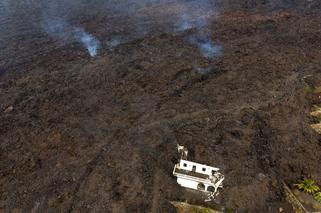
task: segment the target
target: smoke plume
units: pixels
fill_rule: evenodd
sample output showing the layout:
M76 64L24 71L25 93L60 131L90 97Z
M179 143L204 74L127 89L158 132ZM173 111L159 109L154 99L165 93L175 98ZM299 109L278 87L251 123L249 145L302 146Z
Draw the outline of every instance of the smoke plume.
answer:
M95 56L107 50L112 50L124 42L128 42L138 38L144 37L150 33L182 33L186 31L191 31L193 35L188 35L186 41L192 45L196 46L204 57L209 58L217 56L221 49L212 39L212 35L205 32L212 20L216 17L217 13L215 6L216 0L93 0L89 1L83 0L17 0L13 1L7 0L3 0L0 6L4 12L0 14L0 20L9 20L8 16L17 17L24 17L17 26L15 23L6 23L6 26L2 26L3 29L12 29L18 32L26 28L44 32L50 37L55 39L59 43L66 44L76 42L81 44L90 56Z

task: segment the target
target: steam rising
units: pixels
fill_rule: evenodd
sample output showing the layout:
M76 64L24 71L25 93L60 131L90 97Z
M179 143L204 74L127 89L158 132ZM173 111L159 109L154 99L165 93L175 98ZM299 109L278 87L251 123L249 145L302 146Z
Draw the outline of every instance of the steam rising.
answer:
M204 37L206 38L201 38L203 37L198 35L194 36L191 36L189 40L190 42L198 47L201 53L204 57L209 59L217 56L220 54L222 47L219 45L215 44L209 36Z
M93 57L97 55L97 52L100 46L100 42L93 36L85 31L83 28L77 27L72 26L65 21L63 20L51 20L43 23L43 26L46 32L51 36L62 41L67 42L75 42L73 41L80 42L86 48L89 54Z
M97 50L99 49L100 43L95 37L86 32L81 28L76 28L74 29L75 37L76 39L80 41L85 47L88 51L91 56L93 57L97 55Z
M111 50L112 50L117 47L117 46L121 44L121 38L118 36L114 37L112 37L107 43L107 45L110 51Z
M188 14L184 13L183 13L177 25L178 25L178 31L183 31L188 30L193 28L193 23L192 19Z
M208 41L197 43L203 55L208 58L212 58L217 55L218 55L221 49L221 47L217 45L216 45L210 40Z
M204 57L209 59L215 57L220 54L222 48L213 41L210 34L206 29L211 19L216 17L215 5L214 4L215 1L205 0L200 0L198 1L191 1L188 5L187 3L183 4L183 8L180 13L180 17L177 25L177 29L179 32L194 29L197 31L192 35L190 35L187 41L192 44L198 47L199 51Z
M222 48L212 40L212 35L205 31L217 14L215 7L216 0L92 0L88 1L84 0L30 0L26 1L22 0L3 0L0 4L0 20L15 20L9 17L23 17L18 26L11 22L9 26L2 26L2 29L12 29L16 32L24 32L23 29L30 29L30 35L35 32L44 32L60 44L64 45L70 43L80 43L90 55L93 57L107 50L112 50L122 43L131 41L145 36L152 32L155 33L181 33L186 36L186 42L196 46L204 58L212 58L217 56L220 52ZM0 35L8 40L10 39L10 34L6 35L5 30L1 30ZM89 30L94 28L95 33Z

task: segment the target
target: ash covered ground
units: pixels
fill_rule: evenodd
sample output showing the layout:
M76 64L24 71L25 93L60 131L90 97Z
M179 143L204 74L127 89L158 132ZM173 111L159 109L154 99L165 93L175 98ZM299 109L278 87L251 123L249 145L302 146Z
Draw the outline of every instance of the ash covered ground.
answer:
M320 96L308 94L307 89L321 84L321 5L317 0L269 1L250 0L246 1L177 0L151 1L82 1L2 0L0 7L0 211L11 212L176 212L169 200L184 200L190 196L178 185L172 174L173 167L179 158L176 148L177 143L189 147L191 160L219 167L226 178L223 189L217 200L218 205L242 212L277 212L279 206L291 211L282 194L282 182L292 184L304 177L312 177L321 183L321 155L320 138L309 126L313 121L309 116L310 106L321 102Z

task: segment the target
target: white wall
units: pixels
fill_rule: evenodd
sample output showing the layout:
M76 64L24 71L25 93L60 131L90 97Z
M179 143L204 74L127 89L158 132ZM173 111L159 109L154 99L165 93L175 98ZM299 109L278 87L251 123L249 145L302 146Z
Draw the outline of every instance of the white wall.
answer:
M212 170L216 171L220 170L218 168L212 167L205 165L189 161L185 160L180 160L180 164L179 165L180 169L189 170L187 171L192 171L194 165L195 167L196 165L196 172L199 173L210 175L212 175ZM186 164L186 167L183 165ZM205 169L205 171L202 170Z
M178 177L177 179L177 183L184 187L193 189L198 190L198 188L197 187L200 182L194 181L189 179L181 178L183 177ZM212 185L207 184L203 182L202 183L204 184L205 188L204 192L205 191L207 191L209 185L210 186L214 186Z
M184 187L190 188L193 189L197 189L198 182L182 178L178 177L177 179L177 183Z

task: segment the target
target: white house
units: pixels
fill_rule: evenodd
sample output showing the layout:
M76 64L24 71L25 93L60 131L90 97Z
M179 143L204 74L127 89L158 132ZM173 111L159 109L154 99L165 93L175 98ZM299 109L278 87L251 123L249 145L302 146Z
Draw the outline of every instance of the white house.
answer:
M197 163L183 159L180 160L175 166L173 171L173 175L177 177L177 181L181 186L192 189L208 192L213 196L215 196L217 192L218 188L223 187L222 184L224 177L220 172L219 174L219 168L209 166L202 164ZM178 150L182 153L182 157L187 158L187 150L181 146L178 146ZM186 152L181 152L184 150Z

